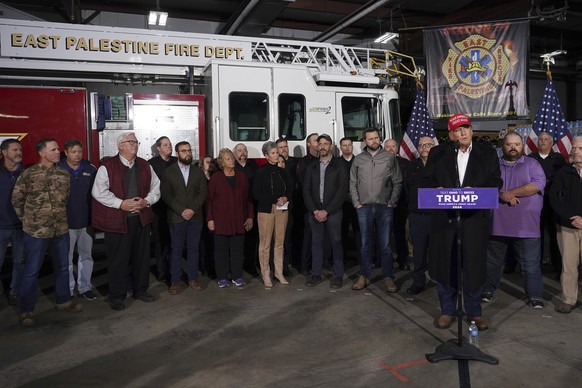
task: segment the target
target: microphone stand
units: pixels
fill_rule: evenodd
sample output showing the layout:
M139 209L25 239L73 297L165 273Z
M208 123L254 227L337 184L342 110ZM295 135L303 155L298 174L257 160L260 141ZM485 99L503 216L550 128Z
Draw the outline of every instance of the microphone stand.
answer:
M456 232L456 261L457 283L457 339L452 339L440 345L436 348L434 353L425 355L427 360L432 363L436 363L447 360L458 360L459 387L463 388L470 388L469 361L481 361L492 365L496 365L500 362L495 358L482 352L475 346L463 341L463 292L464 286L463 282L462 245L462 236L461 209L455 209ZM460 189L461 187L458 165L458 154L460 146L459 141L455 141L454 146L455 154L454 158L455 162L455 188Z

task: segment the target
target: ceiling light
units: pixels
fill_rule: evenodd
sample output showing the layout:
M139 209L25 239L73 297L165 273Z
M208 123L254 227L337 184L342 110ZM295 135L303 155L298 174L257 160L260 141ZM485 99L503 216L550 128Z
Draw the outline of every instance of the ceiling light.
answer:
M400 37L398 33L391 32L387 32L379 37L373 42L378 43L386 43L393 39Z
M148 24L151 25L156 25L165 26L168 17L168 13L167 12L159 11L150 11L148 20Z

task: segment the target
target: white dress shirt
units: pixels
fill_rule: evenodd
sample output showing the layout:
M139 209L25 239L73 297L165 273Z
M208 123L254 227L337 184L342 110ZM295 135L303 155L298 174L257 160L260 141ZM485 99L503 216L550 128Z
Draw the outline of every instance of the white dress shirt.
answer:
M116 197L114 193L109 190L109 181L108 172L105 166L101 165L97 171L94 184L91 193L94 198L104 206L112 208L120 208L123 199ZM159 179L151 166L149 166L151 175L150 188L148 195L144 198L151 206L160 199L160 183ZM121 162L127 167L131 168L135 165L135 161L129 161L120 155L118 156Z
M471 143L465 152L459 149L457 155L458 172L459 176L460 186L464 187L463 183L470 154L470 153L472 149L472 143Z

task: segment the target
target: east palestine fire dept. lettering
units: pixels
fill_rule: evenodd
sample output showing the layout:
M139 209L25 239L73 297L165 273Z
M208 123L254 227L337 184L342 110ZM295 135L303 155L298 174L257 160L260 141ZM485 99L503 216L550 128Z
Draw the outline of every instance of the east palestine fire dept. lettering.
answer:
M149 55L160 55L160 43L155 41L143 41L127 39L103 39L68 36L64 38L64 48L69 51L102 52ZM165 43L163 46L163 55L178 57L192 57L197 58L202 56L206 58L229 59L244 60L243 48L238 47L216 46L209 45L203 46L196 44L174 43ZM13 33L11 36L11 47L43 49L58 49L61 36L55 35L41 35Z

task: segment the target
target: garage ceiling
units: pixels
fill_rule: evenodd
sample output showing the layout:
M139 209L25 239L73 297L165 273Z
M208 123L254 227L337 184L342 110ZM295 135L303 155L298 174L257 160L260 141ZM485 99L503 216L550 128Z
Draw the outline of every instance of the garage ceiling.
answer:
M419 63L423 63L422 28L455 24L514 19L531 19L530 38L530 68L543 76L540 54L565 49L568 54L557 57L556 66L552 69L555 75L570 79L582 76L582 69L582 0L492 0L484 1L450 0L429 1L425 0L210 0L159 0L159 8L169 13L169 17L197 21L213 22L216 27L214 33L249 36L288 37L298 35L303 40L314 40L368 47L381 32L392 31L400 32L400 39L395 44L397 49L415 57ZM95 24L98 15L104 12L138 15L145 15L156 6L156 0L4 0L4 4L47 21ZM192 23L191 32L198 32L196 23Z

